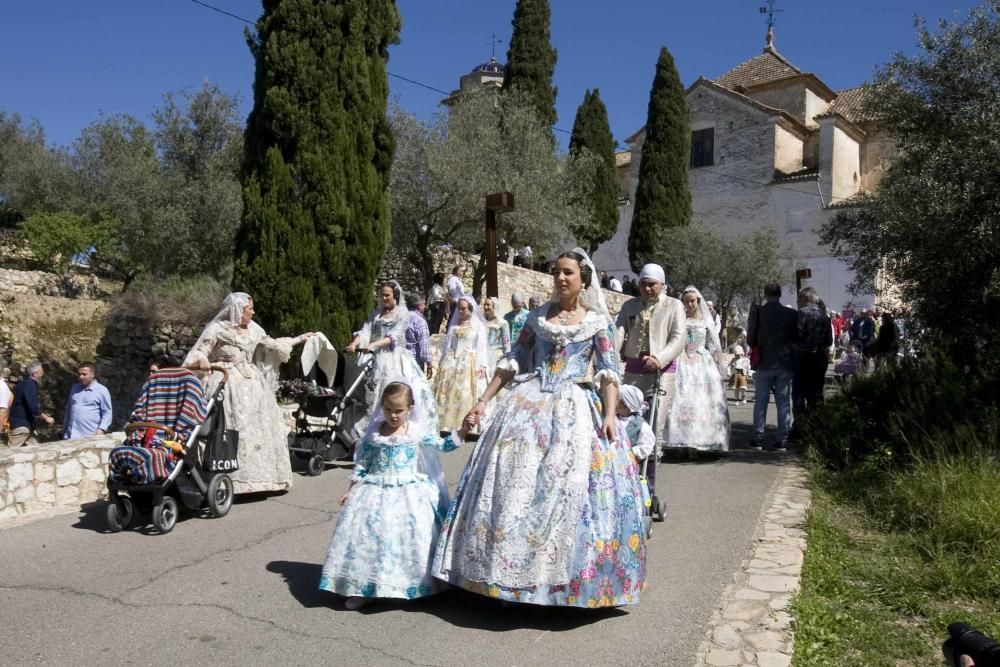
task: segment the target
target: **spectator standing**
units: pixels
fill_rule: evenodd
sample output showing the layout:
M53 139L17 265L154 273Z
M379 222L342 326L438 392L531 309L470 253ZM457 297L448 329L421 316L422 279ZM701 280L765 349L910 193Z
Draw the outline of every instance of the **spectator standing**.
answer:
M622 291L622 285L621 281L614 277L610 278L610 290L621 293Z
M877 337L875 346L876 362L876 370L886 364L894 364L899 350L899 332L893 317L888 311L884 311L881 316L881 325Z
M37 444L34 434L36 424L39 419L50 425L54 422L52 417L42 412L39 400L39 383L44 374L41 363L36 360L31 360L26 367L24 377L15 387L10 411L9 422L8 443L10 447L17 447Z
M466 269L465 265L456 265L452 273L448 278L446 285L446 294L447 304L446 317L451 317L459 299L466 294L463 279Z
M823 401L823 392L826 371L829 363L828 351L833 342L833 332L830 321L815 289L811 287L805 287L798 292L797 299L799 308L797 322L797 357L794 398L794 416L797 421ZM800 427L797 422L796 431Z
M603 289L611 289L610 279L606 271L600 271L600 284Z
M447 292L443 282L445 282L443 273L435 273L433 279L433 283L428 293L426 301L426 305L430 313L429 321L429 333L436 334L440 332L441 325L444 320L447 308Z
M785 451L790 427L790 412L789 389L793 377L795 361L795 344L797 337L797 312L780 304L781 290L779 285L772 283L764 286L765 304L752 309L748 325L748 341L751 347L759 351L759 360L755 375L755 401L753 415L753 449L762 450L766 424L767 407L772 393L776 404L778 425L775 446L776 451Z
M9 411L13 398L12 392L10 390L3 375L0 375L0 437L7 432L8 426Z
M526 322L530 312L525 306L525 301L523 295L516 292L512 294L511 303L512 310L504 315L504 319L508 324L510 331L510 337L512 344L516 344L521 331Z
M431 378L433 374L432 358L430 342L430 333L425 313L426 307L425 301L417 295L409 294L405 296L407 308L410 312L410 320L405 336L405 345L427 377Z
M63 424L63 439L81 438L107 433L112 420L112 406L110 394L106 388L96 380L96 366L92 363L84 363L77 370L77 381L71 389L67 400Z

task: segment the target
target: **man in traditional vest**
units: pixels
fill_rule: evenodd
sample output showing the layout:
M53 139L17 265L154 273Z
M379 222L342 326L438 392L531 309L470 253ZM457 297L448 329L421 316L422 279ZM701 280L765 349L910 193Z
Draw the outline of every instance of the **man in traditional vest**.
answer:
M658 441L662 442L675 388L675 360L685 347L685 315L682 303L666 293L666 280L663 268L655 264L646 264L640 273L639 286L640 295L625 302L617 318L616 326L625 368L623 382L639 387L647 396L657 386L660 391L656 423L652 425Z

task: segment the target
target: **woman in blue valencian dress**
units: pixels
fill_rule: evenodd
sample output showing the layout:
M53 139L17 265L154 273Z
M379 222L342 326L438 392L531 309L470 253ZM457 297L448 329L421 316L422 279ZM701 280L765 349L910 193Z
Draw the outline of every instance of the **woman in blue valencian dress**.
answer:
M705 300L695 287L689 286L682 294L681 299L685 309L687 340L684 352L677 358L676 388L663 440L665 448L686 449L689 454L699 451L724 452L729 450L729 416L720 367L721 345Z
M506 383L509 389L503 394L462 475L436 550L434 575L466 590L507 601L559 606L606 607L638 603L645 578L645 549L638 467L628 445L628 437L615 415L620 379L613 325L603 302L594 267L581 249L561 255L554 270L554 299L531 313L513 350L498 367L493 380L469 416L474 420L482 416L486 403Z
M339 501L344 508L338 519L322 573L319 588L347 597L347 609L356 609L375 598L413 599L436 593L443 585L431 576L429 569L448 502L447 489L435 451L453 451L465 439L466 431L462 428L444 439L427 428L420 403L414 404L415 394L411 382L403 377L390 379L381 396L381 406L360 443L349 491Z

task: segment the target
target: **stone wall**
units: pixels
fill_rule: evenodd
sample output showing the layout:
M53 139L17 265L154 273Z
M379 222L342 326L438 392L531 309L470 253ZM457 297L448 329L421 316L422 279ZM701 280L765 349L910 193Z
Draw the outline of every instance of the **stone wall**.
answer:
M532 296L537 296L547 301L552 291L552 278L549 274L500 262L498 266L498 289L500 305L499 313L501 316L510 310L510 299L513 293L521 293L527 301ZM449 249L440 249L434 256L435 271L442 273L446 276L450 275L456 265L464 262L468 268L464 278L466 291L471 293L473 285L473 271L479 259L477 255L460 253ZM398 280L405 291L422 290L419 274L411 264L400 258L388 255L379 281L393 279ZM619 311L622 305L629 297L620 293L604 290L609 309L614 316Z
M60 274L38 271L24 271L4 268L0 268L0 292L13 293L29 293L47 296L57 296L69 298L82 298L87 299L98 298L102 296L99 280L94 276L83 276L72 274Z
M201 324L185 324L166 322L154 323L140 318L124 317L112 314L108 318L104 335L97 349L98 376L108 389L112 397L114 426L124 424L131 412L135 400L152 364L163 366L175 366L181 363L189 350L196 342L202 328Z
M63 441L13 449L0 448L0 528L35 519L78 510L81 505L98 500L105 496L108 455L111 449L119 445L125 436L121 433L111 433L106 435L70 441Z

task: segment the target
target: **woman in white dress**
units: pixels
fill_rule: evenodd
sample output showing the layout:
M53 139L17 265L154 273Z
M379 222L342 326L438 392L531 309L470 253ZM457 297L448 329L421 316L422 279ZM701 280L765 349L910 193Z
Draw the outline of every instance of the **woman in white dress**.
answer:
M686 448L689 453L696 451L723 452L729 450L729 417L721 370L721 348L717 331L708 307L700 292L692 285L682 292L681 301L685 308L687 339L684 351L677 359L676 387L664 438L664 447L676 449Z
M228 369L229 379L224 391L226 428L239 431L238 461L240 470L231 473L235 494L287 490L293 485L288 448L288 427L283 423L275 396L277 367L288 359L294 347L314 334L307 333L294 338L271 338L252 318L254 314L253 300L247 293L237 292L227 296L218 315L206 326L198 340L185 359L184 365L207 371L212 364ZM208 379L208 394L212 393L222 376L214 372Z
M348 353L354 353L360 350L371 350L374 355L375 365L373 382L369 394L369 402L366 416L357 423L353 429L358 436L364 433L369 420L378 408L378 400L390 378L402 376L410 382L417 402L423 406L428 432L437 432L438 415L435 401L425 375L414 358L405 347L405 336L410 320L410 314L406 307L403 291L397 282L389 281L380 285L378 291L378 304L344 351Z
M487 386L490 367L490 359L487 345L488 329L471 295L464 295L457 298L435 377L434 390L440 428L446 431L457 429L462 423L469 408L470 397L482 395Z

